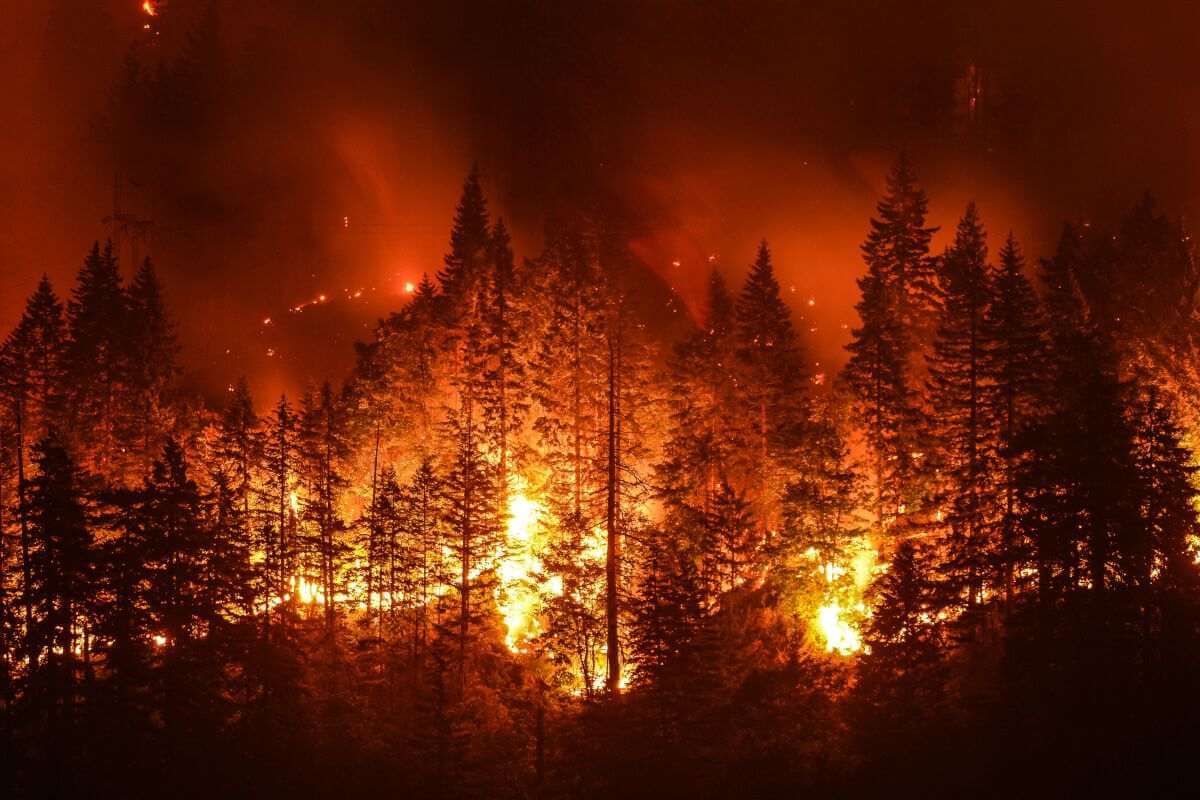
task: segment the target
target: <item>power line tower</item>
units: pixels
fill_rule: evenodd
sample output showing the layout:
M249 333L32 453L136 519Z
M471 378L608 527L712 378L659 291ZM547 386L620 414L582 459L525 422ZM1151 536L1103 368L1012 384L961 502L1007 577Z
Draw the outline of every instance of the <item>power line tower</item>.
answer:
M103 218L102 222L110 227L110 237L119 259L123 259L127 251L132 269L137 269L140 259L149 253L154 223L152 219L146 219L126 209L127 203L125 180L123 173L119 170L114 174L113 207L112 214Z

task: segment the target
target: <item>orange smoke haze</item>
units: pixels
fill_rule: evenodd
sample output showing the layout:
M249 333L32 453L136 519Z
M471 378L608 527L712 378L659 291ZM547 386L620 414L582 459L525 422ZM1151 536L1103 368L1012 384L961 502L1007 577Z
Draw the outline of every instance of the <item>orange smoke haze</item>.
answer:
M739 282L760 237L770 240L788 298L817 360L836 364L853 319L859 251L888 164L900 148L910 151L931 197L931 219L948 234L968 199L977 199L994 244L1012 228L1032 257L1048 252L1063 218L1115 213L1148 187L1182 213L1193 198L1191 176L1178 168L1194 149L1197 83L1185 31L1198 19L1194 7L1178 2L1163 16L1130 22L1115 4L1088 4L1086 15L1019 3L951 4L917 17L885 4L711 4L687 14L643 6L633 15L534 0L502 7L364 1L355 3L216 0L220 42L211 53L196 43L208 2L115 0L54 4L22 0L10 4L0 39L0 81L7 123L0 127L0 253L0 324L7 330L43 270L64 294L91 240L109 236L116 174L110 110L127 54L151 73L199 53L206 67L190 77L209 101L202 123L155 134L140 165L120 182L122 211L154 222L148 250L158 263L180 326L188 382L214 395L247 372L260 399L349 367L353 340L367 337L376 320L403 302L407 285L438 269L461 179L477 159L494 213L506 216L520 256L536 255L545 213L557 204L605 202L631 220L634 251L696 310L712 263ZM964 118L960 79L976 64L987 79L979 119ZM287 311L324 293L330 299L296 314ZM1112 44L1108 54L1086 45L1099 39Z

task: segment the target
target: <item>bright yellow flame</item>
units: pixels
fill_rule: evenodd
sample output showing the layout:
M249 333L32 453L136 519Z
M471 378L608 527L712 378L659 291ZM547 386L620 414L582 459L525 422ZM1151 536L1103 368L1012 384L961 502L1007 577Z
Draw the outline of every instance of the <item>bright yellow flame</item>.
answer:
M820 607L818 611L817 625L826 643L826 652L836 652L843 656L847 656L861 649L862 645L860 633L850 622L843 618L844 611L838 602L835 600Z
M153 0L144 0L141 6L142 11L147 15L152 17L157 16L158 12L156 4Z
M297 493L293 491L289 493L289 501L292 512L295 516L299 514L299 499Z
M820 562L816 568L827 584L824 601L817 610L815 625L824 640L826 652L847 656L863 649L859 623L868 612L863 597L872 576L877 570L876 565L877 552L865 541L857 547L847 566L830 562ZM809 560L816 561L820 554L812 547L803 554ZM852 586L834 586L847 574L852 578Z
M306 578L302 576L296 576L292 580L294 594L300 603L307 605L324 602L324 592L320 586L314 581L310 581Z
M538 613L540 599L534 585L536 577L542 570L541 560L534 554L533 535L542 511L541 504L527 496L518 486L514 486L508 502L508 516L505 547L499 556L498 573L500 581L496 589L496 601L506 626L506 646L516 653L540 632Z

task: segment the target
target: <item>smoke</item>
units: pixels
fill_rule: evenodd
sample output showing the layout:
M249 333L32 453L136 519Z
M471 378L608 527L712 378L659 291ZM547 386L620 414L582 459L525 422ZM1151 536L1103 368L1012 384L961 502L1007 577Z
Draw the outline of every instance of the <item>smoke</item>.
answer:
M120 179L122 211L154 223L144 250L157 259L179 318L189 384L216 393L247 372L261 398L346 369L354 340L368 337L375 319L403 302L403 285L438 269L462 176L478 160L494 213L506 217L521 255L536 254L545 212L561 203L615 205L630 222L633 250L695 309L714 264L738 282L762 237L771 242L783 284L816 360L835 365L853 319L860 244L889 164L901 148L913 155L932 199L932 220L948 235L967 200L976 199L996 245L1011 228L1033 256L1048 252L1063 217L1110 217L1148 188L1182 214L1194 200L1190 173L1198 90L1189 37L1200 14L1189 2L1167 2L1131 18L1124 4L762 2L580 4L530 0L509 4L310 0L216 1L220 52L200 52L187 125L154 124L154 137ZM0 324L10 326L41 271L64 293L90 241L107 236L114 200L113 92L129 52L152 75L196 54L207 1L160 2L152 31L135 0L11 2L0 39L1 83L8 125L0 126L0 253ZM321 294L329 299L296 314L287 310ZM971 69L979 78L976 108L969 108Z

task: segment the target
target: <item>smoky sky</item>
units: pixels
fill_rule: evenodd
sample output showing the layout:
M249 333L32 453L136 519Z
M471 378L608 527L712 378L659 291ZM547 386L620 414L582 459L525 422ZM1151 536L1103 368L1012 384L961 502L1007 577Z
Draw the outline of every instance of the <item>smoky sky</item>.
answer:
M1046 255L1064 218L1110 218L1150 189L1171 213L1186 216L1197 200L1192 177L1198 86L1194 38L1200 12L1193 3L851 2L611 2L415 3L378 0L217 0L222 65L196 79L226 91L202 126L160 131L152 167L120 177L114 159L113 92L128 56L150 74L178 62L209 3L198 0L160 2L152 31L136 0L12 0L0 41L5 123L0 131L0 323L10 326L42 271L65 293L88 245L108 235L116 185L124 211L154 222L143 252L156 259L179 323L188 382L210 393L248 373L262 396L344 371L376 319L404 302L404 284L438 268L461 179L478 162L492 208L513 227L519 256L535 255L545 215L563 205L602 203L626 219L633 250L694 308L712 263L739 281L761 237L770 240L784 287L816 360L834 361L852 323L860 243L890 162L903 149L914 159L931 198L931 219L948 233L968 200L975 199L995 240L1012 229L1031 256ZM327 302L288 312L323 293ZM976 108L967 107L974 74Z

